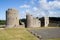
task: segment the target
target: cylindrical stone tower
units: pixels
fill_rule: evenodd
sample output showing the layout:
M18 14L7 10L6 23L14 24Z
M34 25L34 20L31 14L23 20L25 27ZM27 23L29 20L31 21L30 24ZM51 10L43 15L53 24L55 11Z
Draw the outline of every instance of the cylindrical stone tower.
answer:
M31 16L28 12L26 15L27 23L27 28L33 27L33 19L32 14Z
M18 13L19 12L15 9L8 9L6 12L6 26L9 27L17 27L19 24Z

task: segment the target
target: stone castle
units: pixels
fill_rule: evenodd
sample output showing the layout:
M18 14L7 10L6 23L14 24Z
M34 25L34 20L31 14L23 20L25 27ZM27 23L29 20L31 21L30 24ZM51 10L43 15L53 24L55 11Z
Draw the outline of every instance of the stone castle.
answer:
M18 12L16 9L11 9L13 8L6 10L6 26L7 28L18 27L25 27L25 24L21 22L19 22L23 25L19 25ZM26 16L26 24L27 28L40 27L41 27L41 21L38 19L32 16L31 14L27 13ZM45 21L44 25L45 23L45 27L48 27L49 22L49 18L47 17L45 17Z

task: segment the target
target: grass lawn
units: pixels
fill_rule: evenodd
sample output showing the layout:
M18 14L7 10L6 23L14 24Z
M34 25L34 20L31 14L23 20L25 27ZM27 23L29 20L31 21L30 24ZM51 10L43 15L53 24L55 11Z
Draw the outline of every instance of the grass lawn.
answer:
M27 31L26 30L25 28L10 28L6 29L0 29L0 40L39 40L39 39Z
M39 40L39 39L27 31L26 30L28 29L22 28L9 28L7 29L0 29L0 40ZM60 40L60 38L55 38L53 39L43 39L46 40ZM40 29L38 28L30 28L34 30L36 29Z

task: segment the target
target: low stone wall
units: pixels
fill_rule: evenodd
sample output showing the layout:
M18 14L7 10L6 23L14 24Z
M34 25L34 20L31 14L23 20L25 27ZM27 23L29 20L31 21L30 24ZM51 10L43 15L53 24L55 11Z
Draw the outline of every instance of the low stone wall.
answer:
M0 25L0 28L5 28L6 25Z
M18 28L25 28L25 25L18 25L18 26L13 26ZM6 28L7 27L7 28L11 28L11 26L10 27L8 27L6 25L0 25L0 28ZM12 28L13 28L13 27Z
M60 27L60 24L58 23L49 23L49 25L47 26L54 27Z

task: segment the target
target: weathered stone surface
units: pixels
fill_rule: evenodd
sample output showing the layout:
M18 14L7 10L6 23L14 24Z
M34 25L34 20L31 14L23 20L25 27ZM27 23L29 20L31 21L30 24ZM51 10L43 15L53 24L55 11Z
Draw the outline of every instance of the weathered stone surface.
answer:
M27 24L28 29L29 27L33 27L33 19L32 15L31 15L28 13L26 14Z
M49 17L45 17L45 27L48 27L49 23Z
M0 28L5 28L6 25L0 25Z
M8 9L6 12L6 26L9 27L15 27L19 25L18 13L19 12L15 9Z
M41 26L41 22L37 19L32 16L31 14L27 13L26 17L27 21L27 28L34 27L40 27Z

